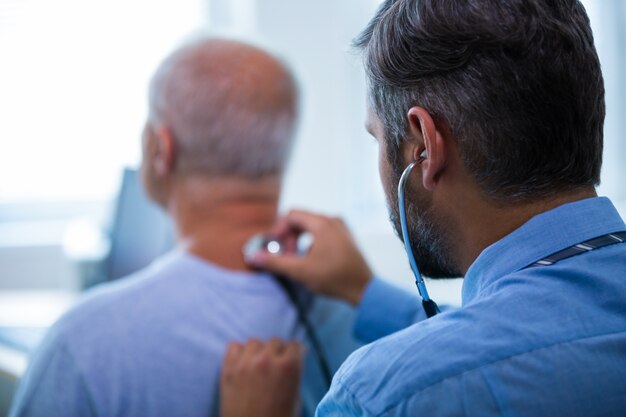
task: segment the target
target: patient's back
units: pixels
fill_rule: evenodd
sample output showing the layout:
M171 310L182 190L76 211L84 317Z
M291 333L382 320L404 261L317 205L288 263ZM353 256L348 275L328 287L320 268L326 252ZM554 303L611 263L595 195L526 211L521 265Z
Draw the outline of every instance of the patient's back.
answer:
M52 329L35 355L18 391L13 405L12 416L202 416L217 415L218 380L224 351L229 341L244 341L250 338L267 339L273 337L292 339L299 331L295 311L281 288L271 276L259 273L236 272L222 269L181 251L175 251L162 258L146 269L130 277L94 290L86 300L60 320Z

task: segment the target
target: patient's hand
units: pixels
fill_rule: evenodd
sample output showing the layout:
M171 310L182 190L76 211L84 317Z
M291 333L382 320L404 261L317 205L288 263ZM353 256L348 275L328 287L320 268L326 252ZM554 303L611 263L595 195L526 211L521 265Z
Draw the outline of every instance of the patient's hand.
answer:
M308 253L302 257L295 254L275 255L263 252L259 253L252 259L248 260L250 264L258 268L289 277L302 283L312 291L343 299L355 305L359 303L372 275L371 271L364 258L356 246L348 229L340 219L332 218L301 211L292 211L280 220L271 234L284 242L287 248L293 247L298 234L308 232L313 235L314 241Z
M252 340L243 345L234 342L229 346L225 358L221 377L220 412L220 417L292 417L297 416L300 378L302 370L303 348L298 342L282 342L275 338L266 343L256 340Z

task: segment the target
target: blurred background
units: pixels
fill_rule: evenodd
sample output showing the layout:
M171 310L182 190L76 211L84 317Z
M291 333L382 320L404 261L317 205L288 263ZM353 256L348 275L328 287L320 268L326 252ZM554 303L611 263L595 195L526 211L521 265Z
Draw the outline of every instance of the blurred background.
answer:
M376 272L412 290L412 277L401 246L388 223L383 194L378 178L376 145L363 128L365 105L365 82L360 59L349 51L350 40L365 26L380 0L57 0L0 0L0 416L10 400L12 388L26 365L27 355L45 329L74 301L81 290L97 282L127 275L170 247L172 235L166 218L144 199L133 171L140 159L140 137L147 110L147 82L162 57L196 31L235 36L270 48L292 65L302 89L302 119L281 205L285 209L296 207L342 216L347 220ZM598 191L618 204L624 217L626 196L626 140L626 10L626 0L585 0L603 67L607 94L603 183ZM431 283L432 293L439 302L460 303L460 280Z

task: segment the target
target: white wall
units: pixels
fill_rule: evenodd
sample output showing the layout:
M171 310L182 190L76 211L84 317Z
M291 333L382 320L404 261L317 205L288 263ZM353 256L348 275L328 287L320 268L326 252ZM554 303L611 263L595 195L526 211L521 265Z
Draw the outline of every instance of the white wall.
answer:
M600 194L608 196L618 202L626 202L626 170L623 159L626 155L626 141L623 136L626 128L626 2L622 0L582 0L588 12L594 34L594 40L601 61L606 91L606 101L607 113L605 123L605 145L602 175L602 183L599 189Z
M388 222L377 167L377 146L364 129L365 97L365 78L360 59L350 48L351 40L364 28L377 7L377 1L347 0L339 2L331 0L320 0L313 2L276 0L240 1L233 3L229 12L221 1L214 1L213 27L227 26L240 28L239 33L270 47L289 61L298 77L302 90L302 116L300 133L286 181L282 205L284 209L298 207L342 216L348 221L359 244L377 273L416 293L413 278L402 246ZM431 284L433 296L444 302L460 304L460 280ZM255 16L236 14L242 7L255 12Z
M300 81L303 96L300 134L286 181L282 205L284 209L298 207L340 215L346 218L377 273L393 278L402 285L412 288L411 274L400 244L388 223L376 166L376 146L363 129L365 101L365 81L359 58L349 52L350 41L367 23L378 4L379 0L206 0L206 21L212 29L237 35L270 46L291 63ZM626 151L622 133L626 130L625 106L624 41L617 42L616 32L623 31L625 17L611 11L621 0L585 0L591 17L607 83L607 107L606 150L602 192L616 199L626 199L626 171L622 162ZM11 288L21 285L73 288L75 279L58 246L38 243L31 251L23 245L0 245L0 287ZM458 294L458 283L454 285L449 294Z

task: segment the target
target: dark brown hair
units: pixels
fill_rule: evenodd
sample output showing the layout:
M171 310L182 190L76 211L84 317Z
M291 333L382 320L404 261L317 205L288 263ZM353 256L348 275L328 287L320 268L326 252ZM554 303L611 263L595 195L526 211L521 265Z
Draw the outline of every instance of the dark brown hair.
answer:
M437 123L457 141L464 164L487 196L503 203L537 200L552 195L598 184L600 179L605 111L603 79L588 17L581 2L573 0L386 0L354 45L363 52L368 79L371 105L383 123L389 148L392 154L397 152L408 131L407 112L412 106L422 106L431 113Z

